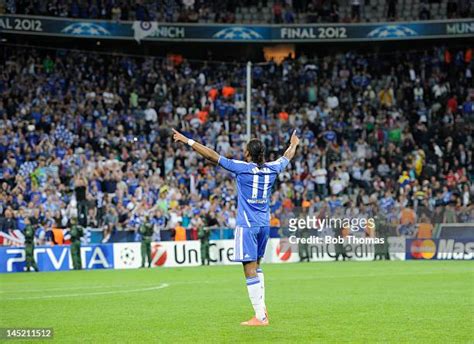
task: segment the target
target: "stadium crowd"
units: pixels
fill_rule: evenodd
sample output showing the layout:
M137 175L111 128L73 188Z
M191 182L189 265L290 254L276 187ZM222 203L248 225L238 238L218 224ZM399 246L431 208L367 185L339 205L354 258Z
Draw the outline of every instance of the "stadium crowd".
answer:
M380 0L261 0L257 2L246 0L226 0L216 1L194 0L161 0L157 1L145 0L136 1L112 0L61 0L47 1L25 0L0 0L0 14L6 13L94 19L152 21L167 22L235 23L287 23L348 22L398 20L414 20L441 19L461 17L466 18L471 15L473 8L470 0L418 0L412 1Z
M190 61L176 55L165 58L140 58L61 50L39 50L5 46L1 57L0 100L0 231L13 236L25 228L25 217L37 226L37 236L41 241L55 228L66 228L71 218L77 216L82 225L102 229L106 242L114 231L135 230L147 215L157 230L196 228L201 214L215 219L220 226L231 228L235 225L236 191L228 172L207 163L189 148L172 143L170 128L179 128L184 133L214 148L222 155L242 159L245 142L245 68L244 64ZM473 192L473 138L474 94L472 49L452 50L437 48L430 51L362 55L350 52L324 56L300 56L296 59L287 59L279 65L272 62L255 65L253 69L253 134L266 142L268 160L277 159L287 146L292 129L297 128L302 141L294 161L280 177L271 201L272 226L284 225L284 218L302 211L320 216L344 213L350 217L377 215L401 224L400 214L411 209L431 223L474 221Z

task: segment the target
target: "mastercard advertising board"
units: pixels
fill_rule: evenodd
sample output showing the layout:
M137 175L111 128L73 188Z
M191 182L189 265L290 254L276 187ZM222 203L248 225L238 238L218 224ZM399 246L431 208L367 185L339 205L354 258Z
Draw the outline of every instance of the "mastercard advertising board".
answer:
M406 250L406 259L429 260L470 260L474 259L474 239L407 239Z

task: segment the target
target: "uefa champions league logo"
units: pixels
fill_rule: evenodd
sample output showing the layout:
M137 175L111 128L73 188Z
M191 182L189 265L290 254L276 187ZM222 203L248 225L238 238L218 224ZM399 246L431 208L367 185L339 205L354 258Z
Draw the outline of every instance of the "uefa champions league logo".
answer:
M386 25L377 28L368 33L367 37L372 38L398 38L413 37L418 35L418 33L412 29L402 25Z
M125 247L121 250L120 255L120 259L124 265L128 266L132 266L134 264L136 252L131 248L127 247Z
M82 22L80 23L76 23L66 26L61 32L72 35L89 36L108 36L112 34L108 30L97 24L93 23Z
M259 33L251 29L243 27L231 27L219 31L213 35L213 38L228 40L258 40L263 38Z

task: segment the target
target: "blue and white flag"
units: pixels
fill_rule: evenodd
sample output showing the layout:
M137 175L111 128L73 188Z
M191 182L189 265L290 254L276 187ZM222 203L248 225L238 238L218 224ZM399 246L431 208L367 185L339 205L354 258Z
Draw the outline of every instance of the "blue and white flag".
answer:
M134 31L134 37L137 42L140 43L140 41L154 33L157 29L158 27L158 23L156 22L142 21L135 21L132 26L132 28Z

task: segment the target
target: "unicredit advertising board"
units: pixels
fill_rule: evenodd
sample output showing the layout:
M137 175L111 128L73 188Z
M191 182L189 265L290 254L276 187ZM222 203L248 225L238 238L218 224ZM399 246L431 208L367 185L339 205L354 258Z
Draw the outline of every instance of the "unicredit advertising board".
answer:
M392 237L388 239L390 256L393 260L416 259L455 259L467 260L474 259L474 240L435 239L415 240ZM85 245L81 247L82 264L84 269L132 269L141 267L141 243L124 243ZM201 262L201 246L199 241L185 241L181 242L155 242L151 244L152 258L152 267L186 267L199 266ZM40 271L56 271L72 269L72 262L69 245L59 246L40 246L35 248L34 256ZM290 244L287 239L269 239L264 259L264 263L291 263L300 261L300 254L298 246ZM0 247L0 273L17 272L25 271L25 252L23 247ZM233 240L219 240L210 242L210 265L223 265L236 264L233 260ZM354 244L344 244L344 253L349 260L365 261L374 260L374 245ZM333 261L335 257L334 245L308 245L309 261Z

